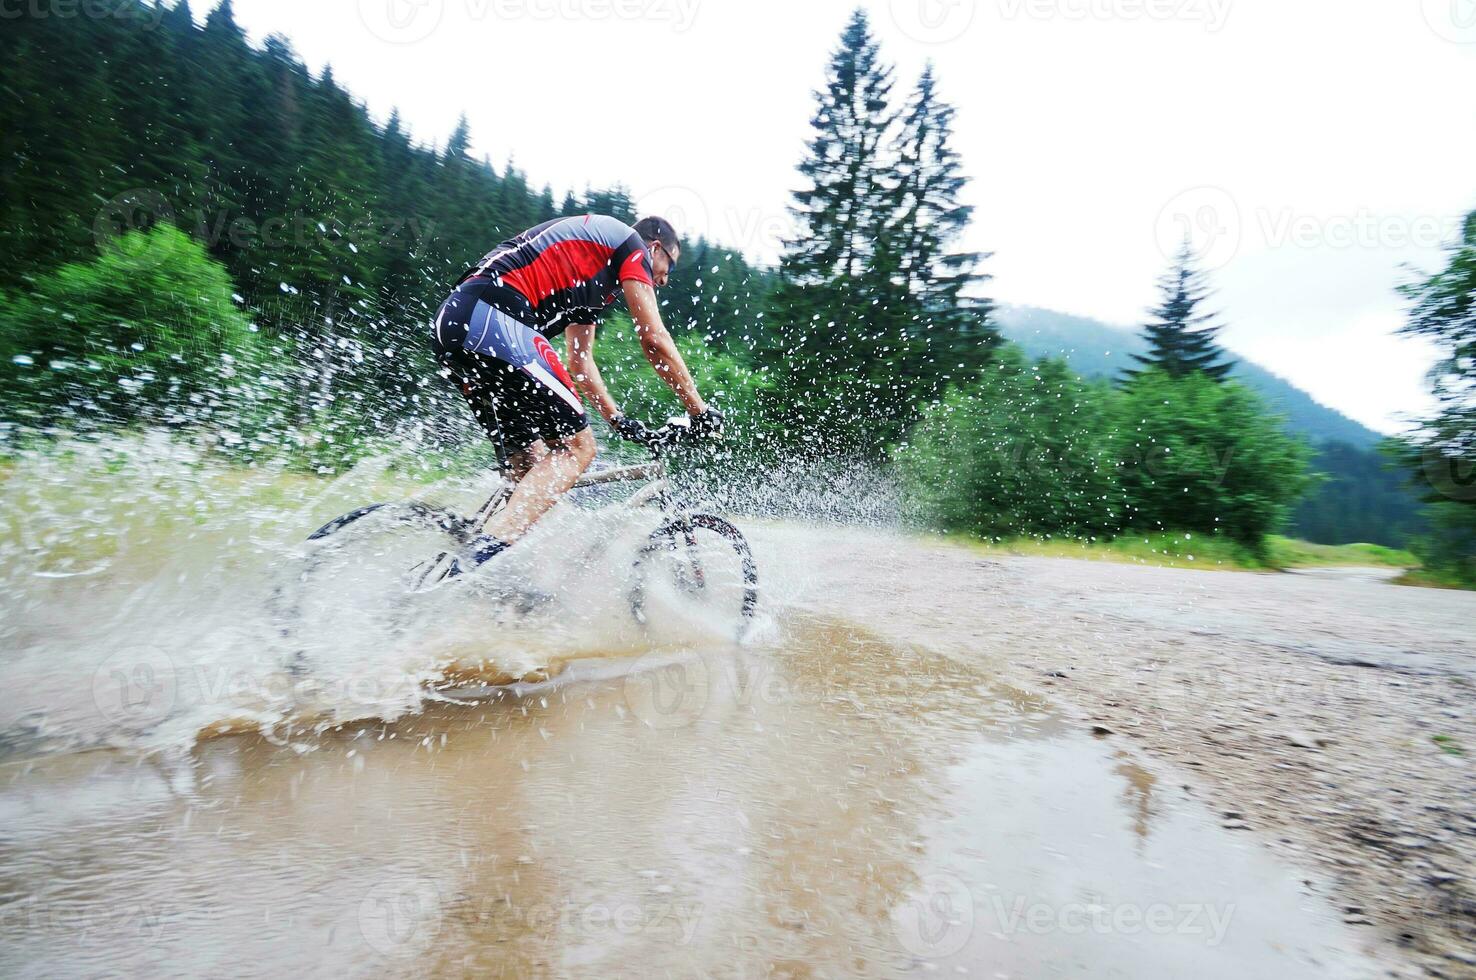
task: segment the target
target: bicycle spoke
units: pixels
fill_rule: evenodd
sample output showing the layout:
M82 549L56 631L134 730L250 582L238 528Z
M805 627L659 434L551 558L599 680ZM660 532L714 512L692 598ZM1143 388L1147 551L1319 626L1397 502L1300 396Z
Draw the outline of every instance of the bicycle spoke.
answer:
M740 640L757 606L757 576L749 545L735 526L711 514L693 514L675 518L653 532L636 559L630 599L632 613L638 622L649 626L648 595L651 588L662 585L694 603L692 610L705 620L730 619Z
M700 562L698 552L698 542L694 531L689 527L685 534L688 550L688 554L692 572L692 577L698 590L704 589L706 584L704 571Z

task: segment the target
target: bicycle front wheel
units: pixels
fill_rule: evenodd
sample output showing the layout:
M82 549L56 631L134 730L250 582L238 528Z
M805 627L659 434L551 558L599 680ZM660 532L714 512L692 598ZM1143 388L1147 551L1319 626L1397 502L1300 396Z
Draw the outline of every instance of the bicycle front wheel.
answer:
M667 601L711 624L730 629L741 639L756 613L758 602L758 575L750 546L741 532L729 522L712 514L696 513L673 517L652 533L636 557L630 596L631 611L638 624L649 625L655 597Z

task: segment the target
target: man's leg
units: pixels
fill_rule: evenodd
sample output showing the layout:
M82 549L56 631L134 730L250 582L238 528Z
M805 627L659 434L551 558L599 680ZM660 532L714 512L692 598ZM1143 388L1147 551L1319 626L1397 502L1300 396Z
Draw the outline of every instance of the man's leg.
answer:
M595 458L597 447L592 431L587 428L561 441L547 443L547 453L535 459L517 484L507 504L486 526L486 532L492 537L509 544L517 540L571 488Z
M503 476L515 486L525 478L535 463L548 452L544 441L540 440L525 449L508 454L503 470Z

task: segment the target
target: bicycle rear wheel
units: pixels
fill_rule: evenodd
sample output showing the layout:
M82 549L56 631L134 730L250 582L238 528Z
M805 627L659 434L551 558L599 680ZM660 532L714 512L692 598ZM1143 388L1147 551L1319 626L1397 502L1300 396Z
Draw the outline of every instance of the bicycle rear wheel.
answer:
M367 506L333 519L308 537L308 545L292 578L279 584L273 594L282 638L295 646L291 661L295 667L303 657L302 645L312 637L321 638L347 634L363 626L366 619L393 616L405 596L434 584L438 571L443 572L448 561L463 550L473 534L472 523L447 510L420 503L390 503Z
M318 574L326 564L384 567L403 566L402 582L407 591L415 591L434 583L430 574L442 566L445 560L467 546L474 534L473 523L448 510L418 503L377 504L358 509L334 519L309 536L309 542L319 542L307 558L308 574Z
M741 640L755 615L758 603L758 575L750 546L740 531L731 523L712 514L695 513L673 517L652 533L635 559L630 596L631 613L641 625L649 625L653 591L664 591L688 612L694 612L704 619L731 628Z

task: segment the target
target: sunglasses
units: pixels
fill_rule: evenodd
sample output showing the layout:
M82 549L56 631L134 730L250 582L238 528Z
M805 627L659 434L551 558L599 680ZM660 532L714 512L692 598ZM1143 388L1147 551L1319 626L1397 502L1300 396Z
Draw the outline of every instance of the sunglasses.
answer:
M667 257L670 268L674 269L677 264L676 258L658 241L653 240L652 245L656 248L660 249Z

